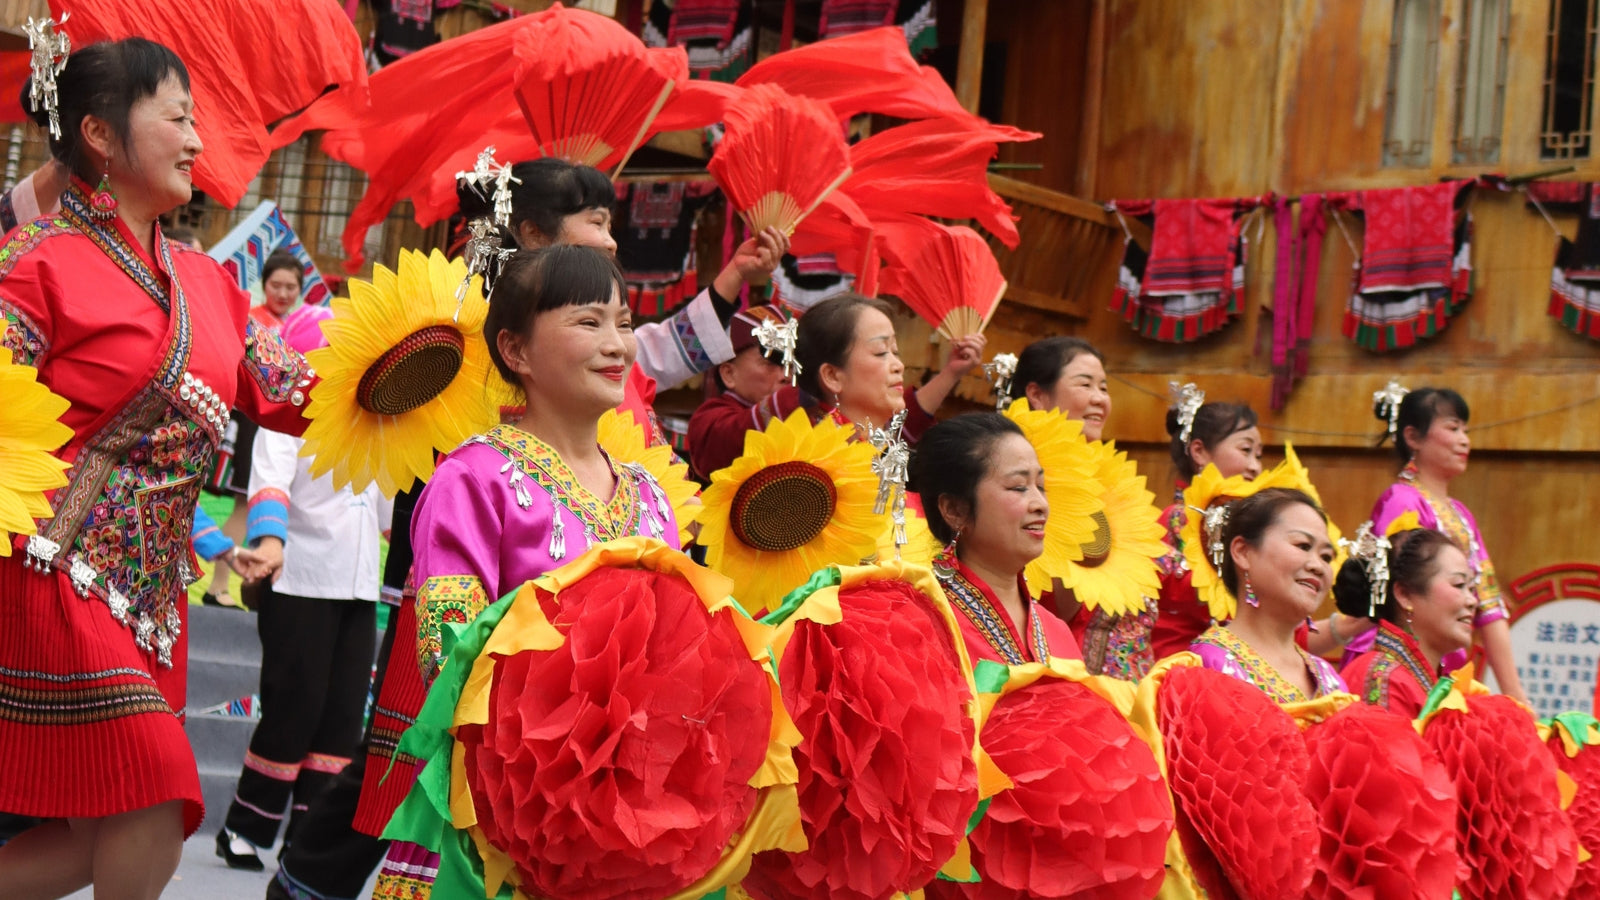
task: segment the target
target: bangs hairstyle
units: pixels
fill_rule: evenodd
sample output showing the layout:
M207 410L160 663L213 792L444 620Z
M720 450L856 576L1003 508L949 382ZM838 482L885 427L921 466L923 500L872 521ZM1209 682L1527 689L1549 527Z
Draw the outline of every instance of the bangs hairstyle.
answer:
M511 227L515 233L524 221L530 223L546 240L553 243L559 239L565 217L591 209L612 210L617 200L613 183L605 174L590 166L578 165L551 156L516 164L512 168L512 175L521 181L510 184L512 200ZM462 211L469 218L487 216L492 210L492 201L477 197L470 189L460 193L464 201ZM473 202L472 212L465 201L469 194Z
M912 459L909 473L911 489L918 493L930 531L940 543L949 544L955 531L944 518L937 502L942 495L952 497L970 510L975 509L977 487L989 473L994 446L1007 435L1024 436L1019 426L1004 415L992 412L977 412L958 415L935 424L920 438Z
M22 108L47 135L52 156L85 181L95 183L102 174L88 155L80 130L85 116L92 116L108 123L124 156L129 154L129 120L132 107L143 98L154 96L165 79L175 76L185 91L190 91L190 76L181 58L164 45L137 36L121 40L90 44L70 54L66 66L57 79L61 138L49 137L48 114L42 102L35 111L29 98L29 80L24 80L21 97Z
M1104 365L1105 360L1100 351L1087 341L1080 338L1067 336L1054 336L1030 343L1019 356L1015 372L1010 385L1010 399L1025 399L1027 386L1034 383L1047 392L1053 392L1068 365L1079 356L1086 354L1094 356Z
M627 289L623 274L613 258L594 248L572 245L555 245L544 248L518 251L507 259L493 288L483 333L491 359L502 377L510 384L519 385L517 373L508 366L498 348L498 335L505 330L517 335L528 335L538 314L566 307L596 304L626 303Z
M1470 410L1466 400L1455 390L1448 388L1422 387L1408 392L1401 401L1396 423L1395 450L1402 464L1410 462L1415 453L1404 438L1406 428L1413 428L1420 439L1425 437L1436 419L1455 417L1464 423L1469 421ZM1387 425L1387 419L1375 403L1374 414Z

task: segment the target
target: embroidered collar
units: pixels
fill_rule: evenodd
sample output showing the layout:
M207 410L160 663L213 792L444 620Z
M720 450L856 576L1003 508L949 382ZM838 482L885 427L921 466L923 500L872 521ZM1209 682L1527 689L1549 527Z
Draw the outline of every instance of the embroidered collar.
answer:
M941 585L952 602L982 633L986 641L1009 665L1021 665L1028 662L1017 637L1018 631L992 593L971 571L952 555L941 551L934 561L933 569ZM1024 634L1031 633L1034 660L1043 662L1049 658L1049 651L1043 628L1039 624L1036 606L1019 576L1019 587L1028 619L1023 623Z
M1430 691L1437 680L1414 638L1389 622L1382 622L1377 632L1374 645L1375 650L1403 666L1415 677L1425 692Z
M580 483L576 476L555 450L535 436L511 425L498 425L479 439L499 451L527 477L533 479L554 501L567 509L584 525L590 540L608 541L637 534L640 518L640 497L635 477L625 477L615 462L605 456L616 486L610 501L603 502Z
M1281 676L1275 668L1229 630L1219 625L1212 625L1193 643L1210 645L1224 651L1248 681L1262 690L1279 703L1302 702L1311 699L1300 688ZM1306 651L1296 647L1313 686L1314 696L1322 696L1336 687L1325 684L1322 671Z
M145 255L134 245L116 218L106 223L93 218L83 184L74 177L61 199L63 216L77 229L97 245L154 300L161 309L170 314L172 303L166 282L153 270ZM169 250L158 223L154 225L158 258L155 262L170 281L174 292L180 290L172 264Z

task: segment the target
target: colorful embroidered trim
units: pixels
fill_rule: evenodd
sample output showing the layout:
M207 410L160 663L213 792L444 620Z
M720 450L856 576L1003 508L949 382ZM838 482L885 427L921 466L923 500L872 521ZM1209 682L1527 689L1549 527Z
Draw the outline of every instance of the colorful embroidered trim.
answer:
M297 780L302 766L298 763L282 763L267 759L247 750L243 762L244 767L276 781L293 782Z
M497 450L544 489L550 498L583 523L589 542L613 540L637 534L642 510L636 479L625 477L615 462L610 465L617 486L609 503L603 503L582 485L572 471L553 449L533 435L509 425L499 425L478 439Z
M1385 655L1383 660L1402 665L1415 677L1425 693L1432 690L1436 678L1420 655L1413 652L1409 641L1393 630L1392 627L1380 627L1375 638L1375 649Z
M1214 624L1193 643L1214 646L1225 652L1244 679L1262 690L1280 704L1310 700L1299 688L1282 677L1275 669L1229 631ZM1320 661L1299 650L1314 686L1315 696L1319 697L1339 688L1338 684L1330 682L1324 669L1328 664L1316 665Z
M326 774L338 774L351 762L350 758L324 754L310 753L301 763L301 769Z
M983 591L973 584L946 558L935 560L934 572L950 600L977 626L989 644L1009 665L1021 665L1028 662L1010 628L1006 626L1000 614ZM1027 602L1029 619L1023 626L1032 632L1034 657L1036 661L1045 661L1050 657L1043 629L1037 625L1038 610L1030 598Z
M492 602L478 577L467 575L429 577L417 592L418 624L418 663L426 681L431 681L443 663L442 633L445 623L468 624Z

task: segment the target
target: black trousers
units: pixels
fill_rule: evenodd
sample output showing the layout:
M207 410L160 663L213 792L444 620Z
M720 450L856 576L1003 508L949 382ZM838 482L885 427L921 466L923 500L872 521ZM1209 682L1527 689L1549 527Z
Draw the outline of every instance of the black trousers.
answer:
M267 900L357 900L367 881L384 858L389 842L355 830L352 825L361 795L367 755L363 749L312 804L295 826L294 839L279 855L279 869L267 892ZM371 691L375 697L381 692L381 683L395 640L397 615L391 614L377 662L378 678Z
M233 801L227 813L224 826L257 847L268 848L276 841L287 808L294 804L287 837L292 841L298 817L350 762L360 745L376 640L374 602L307 598L279 593L266 588L257 615L263 652L260 682L262 717L252 736Z

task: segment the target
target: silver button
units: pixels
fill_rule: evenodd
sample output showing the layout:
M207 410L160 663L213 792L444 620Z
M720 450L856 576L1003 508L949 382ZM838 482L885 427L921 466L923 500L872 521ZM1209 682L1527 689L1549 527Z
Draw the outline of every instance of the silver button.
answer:
M290 401L294 406L298 407L303 405L305 401L305 396L301 390L294 390L290 396Z

